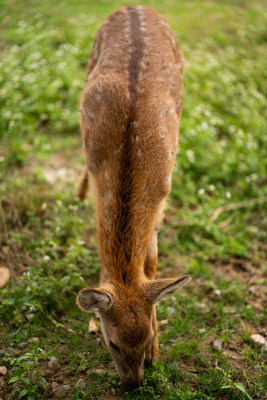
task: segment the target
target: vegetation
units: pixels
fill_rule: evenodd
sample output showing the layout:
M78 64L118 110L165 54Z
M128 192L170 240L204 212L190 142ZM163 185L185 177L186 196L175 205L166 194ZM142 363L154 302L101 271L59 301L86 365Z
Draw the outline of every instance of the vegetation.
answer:
M267 81L266 30L267 22L266 1L235 0L143 1L142 4L156 8L165 16L176 33L186 59L184 82L185 93L180 133L180 147L173 175L173 186L160 236L158 276L169 277L189 272L194 279L180 293L157 306L159 320L169 320L160 327L160 361L147 371L144 385L129 393L123 389L100 333L94 335L87 333L88 316L76 307L75 298L78 290L88 285L97 285L100 267L98 255L94 209L90 198L82 205L74 196L76 183L83 166L79 125L79 99L86 74L86 66L95 34L105 17L115 9L129 3L121 0L29 1L2 0L0 7L1 22L0 97L0 264L10 269L12 278L7 286L0 291L0 364L7 367L8 373L0 379L0 396L4 399L51 399L57 397L65 399L179 399L183 400L242 399L264 399L266 380L266 347L256 347L251 338L254 333L267 334L264 285L267 269L266 259L267 217L266 209L267 181L266 133ZM223 210L215 220L212 215L218 207L242 202L239 209ZM53 355L59 362L59 369L49 369L47 365ZM216 349L214 339L222 340L222 349ZM81 377L86 385L75 385Z

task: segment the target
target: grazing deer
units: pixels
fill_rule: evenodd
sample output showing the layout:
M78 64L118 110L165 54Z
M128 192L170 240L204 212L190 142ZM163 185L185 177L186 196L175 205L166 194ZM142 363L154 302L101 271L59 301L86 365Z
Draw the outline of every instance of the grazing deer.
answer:
M98 236L101 266L101 281L99 289L85 288L78 293L77 302L80 308L88 312L97 311L100 315L102 330L105 342L113 358L120 377L125 386L131 388L139 385L144 379L144 358L150 363L158 359L157 321L155 303L169 297L190 280L190 276L155 280L158 251L157 237L166 198L171 190L171 176L176 154L178 129L181 112L183 87L182 83L183 57L174 34L164 18L152 9L138 6L119 9L107 18L97 33L88 66L88 74L80 104L82 133L87 166L79 184L78 195L83 200L90 186L96 199Z

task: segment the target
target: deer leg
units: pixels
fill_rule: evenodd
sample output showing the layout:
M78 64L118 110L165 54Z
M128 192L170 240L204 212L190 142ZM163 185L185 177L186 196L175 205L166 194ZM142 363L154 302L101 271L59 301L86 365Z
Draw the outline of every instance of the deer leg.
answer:
M153 231L150 242L148 247L147 254L144 266L144 271L147 278L152 280L155 279L157 262L158 253L157 238L157 226ZM154 361L158 360L159 355L158 336L157 337L158 326L156 312L156 307L157 306L153 305L152 318L152 325L154 332L154 336L146 351L145 358L145 366L151 365Z
M77 191L77 195L81 201L85 200L86 197L89 190L89 175L87 167L84 167L84 169L81 175L79 182Z
M158 255L158 233L162 219L163 219L163 214L165 206L165 199L161 204L151 237L149 245L147 250L147 254L146 259L144 265L144 271L147 278L151 280L155 279L157 263ZM152 314L152 325L154 332L154 336L152 341L146 351L145 358L145 366L149 366L153 362L157 361L159 357L158 334L158 325L156 313L156 307L154 304Z

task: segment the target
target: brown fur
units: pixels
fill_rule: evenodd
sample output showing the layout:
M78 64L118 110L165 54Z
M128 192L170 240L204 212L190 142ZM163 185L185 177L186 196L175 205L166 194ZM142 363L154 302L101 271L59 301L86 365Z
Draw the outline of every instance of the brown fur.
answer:
M79 198L84 199L88 186L88 175L94 184L97 212L98 237L101 263L101 289L98 293L83 293L89 296L88 304L92 301L99 306L104 337L113 356L122 380L129 387L141 382L143 374L140 366L145 352L150 361L158 359L157 325L156 312L151 293L157 298L174 283L174 293L180 284L176 279L158 284L146 284L147 280L155 280L157 257L157 234L162 216L164 201L171 189L171 174L175 160L179 122L182 102L182 81L183 57L171 28L155 10L138 6L118 10L108 17L97 34L88 66L88 74L81 100L81 128L88 171L84 173L79 188ZM108 341L112 336L122 350L134 362L127 365L115 354ZM101 290L110 295L110 300L103 311L102 303ZM87 308L78 299L78 303L83 309ZM139 364L138 368L127 368Z
M81 201L84 201L89 191L89 175L87 167L85 167L83 172L80 178L79 185L78 183L77 195Z

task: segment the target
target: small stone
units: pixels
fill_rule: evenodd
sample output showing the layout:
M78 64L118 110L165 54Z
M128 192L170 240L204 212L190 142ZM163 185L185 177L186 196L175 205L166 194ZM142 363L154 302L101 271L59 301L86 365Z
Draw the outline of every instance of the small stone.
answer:
M256 372L260 370L260 366L259 365L255 365L253 368L254 372Z
M204 303L196 303L196 307L200 309L205 309L206 308L206 304Z
M105 370L98 368L94 369L88 370L86 372L87 375L91 375L95 373L98 374L100 374Z
M262 335L258 334L254 334L250 336L252 337L251 338L254 344L258 346L262 346L265 345L266 341L264 337Z
M53 381L52 384L52 389L55 390L59 388L60 386L57 382Z
M58 362L56 358L51 359L48 363L48 365L49 369L58 370L60 367Z
M34 317L34 314L30 313L31 314L27 314L26 317L30 323L33 319Z
M99 328L95 320L93 319L95 318L91 318L89 322L89 326L88 329L89 333L97 333L99 330Z
M47 360L52 360L53 359L57 360L55 356L50 354L47 358L49 359Z
M76 384L76 387L78 387L82 389L84 389L86 385L85 380L81 378L81 379L78 380Z
M71 390L71 386L67 385L63 385L62 388L62 389L66 391L70 391Z
M114 388L110 388L112 389L110 390L112 395L115 396L116 394L116 392Z
M7 373L7 368L4 366L0 366L0 374L2 375L6 375Z
M222 348L223 344L221 340L219 339L215 339L212 344L213 349L220 351L222 351Z
M99 368L95 369L95 373L100 374L103 372L103 369L97 369Z
M7 284L10 277L10 273L8 268L4 267L0 267L0 288L2 288Z
M104 370L100 368L96 368L95 371L96 374L102 374L102 373Z
M164 320L158 321L158 326L163 326L168 324L169 323L168 319L166 319Z
M202 334L206 333L206 329L204 328L202 328L197 331L201 334Z
M21 349L23 349L27 347L27 343L23 342L21 342L18 347Z
M70 328L68 330L69 333L74 334L75 334L75 331Z
M31 339L30 337L30 342L32 342L39 343L40 341L41 340L37 337L32 337Z
M256 294L256 287L252 286L249 288L249 292L253 294Z
M224 314L225 313L234 314L236 313L236 309L234 307L228 306L227 306L223 307Z
M217 289L215 291L214 289L214 294L219 297L221 296L221 290Z

